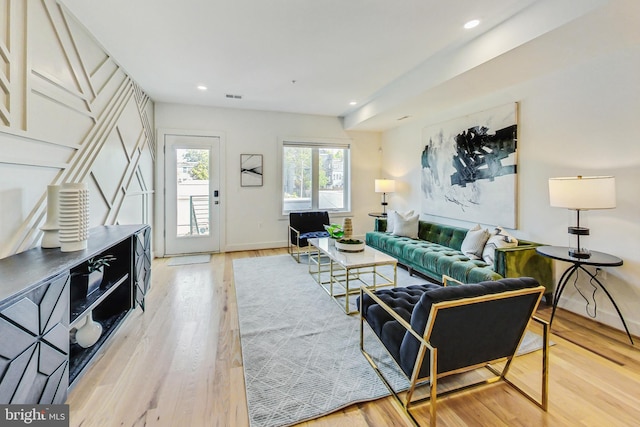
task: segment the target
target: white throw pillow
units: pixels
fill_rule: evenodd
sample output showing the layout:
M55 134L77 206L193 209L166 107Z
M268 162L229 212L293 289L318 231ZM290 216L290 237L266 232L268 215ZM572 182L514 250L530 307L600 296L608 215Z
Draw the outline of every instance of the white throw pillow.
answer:
M394 228L395 224L395 216L391 214L393 213L398 213L404 217L408 217L414 215L414 210L407 211L406 213L401 213L397 211L393 210L391 210L387 212L387 220L386 231L392 233L393 233Z
M399 236L407 237L415 239L419 238L418 237L419 223L419 214L413 214L413 210L410 215L404 215L394 210L391 214L394 227L392 233L393 234Z
M492 267L494 264L496 248L506 248L518 246L518 240L505 231L502 227L497 227L489 234L491 234L484 248L482 255L482 259Z
M490 233L486 229L482 229L478 223L477 225L469 230L468 231L461 245L461 250L465 255L471 259L477 260L482 258L483 250L487 241L490 237Z

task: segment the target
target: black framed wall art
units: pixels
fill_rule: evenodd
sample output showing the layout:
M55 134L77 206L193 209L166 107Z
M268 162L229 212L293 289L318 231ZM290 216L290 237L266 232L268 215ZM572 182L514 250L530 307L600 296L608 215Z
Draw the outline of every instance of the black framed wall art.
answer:
M241 154L241 187L258 187L263 185L263 156L260 154Z

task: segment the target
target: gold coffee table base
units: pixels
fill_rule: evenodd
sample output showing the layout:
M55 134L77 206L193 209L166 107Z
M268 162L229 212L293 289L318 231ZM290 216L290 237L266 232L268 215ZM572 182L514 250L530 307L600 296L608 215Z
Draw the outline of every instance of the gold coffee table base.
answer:
M314 247L317 251L311 251L309 257L309 272L317 282L348 315L360 312L358 308L354 309L350 308L350 295L359 294L361 285L373 290L383 287L397 285L397 260L375 249L367 247L362 252L344 252L338 251L328 238L315 238L309 240L310 245ZM378 270L383 266L393 266L393 277Z

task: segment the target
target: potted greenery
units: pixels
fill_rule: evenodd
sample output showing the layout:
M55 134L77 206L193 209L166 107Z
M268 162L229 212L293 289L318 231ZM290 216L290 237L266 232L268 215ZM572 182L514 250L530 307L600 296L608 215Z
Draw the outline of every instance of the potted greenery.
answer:
M340 225L336 224L331 224L329 225L324 225L325 230L328 232L331 238L336 239L343 237L344 233L343 229Z
M104 274L104 268L110 266L110 263L116 260L116 256L109 254L98 257L91 258L83 264L83 268L71 274L77 278L74 281L74 287L72 287L72 300L81 299L85 298L97 290L100 286L102 282Z

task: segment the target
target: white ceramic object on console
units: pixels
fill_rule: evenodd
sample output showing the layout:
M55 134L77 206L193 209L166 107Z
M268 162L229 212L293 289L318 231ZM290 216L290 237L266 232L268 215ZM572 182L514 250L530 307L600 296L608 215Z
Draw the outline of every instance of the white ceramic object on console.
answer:
M47 185L47 215L45 224L39 229L44 232L41 244L41 248L57 248L61 246L59 238L59 195L60 185Z
M59 236L61 245L61 252L68 252L82 250L87 248L89 213L89 199L88 188L85 183L77 183L73 184L63 184L60 190L60 214L59 218L60 226Z
M89 312L85 317L84 323L77 330L75 335L75 339L78 345L84 348L92 347L98 340L102 334L102 325L92 319L92 312Z

